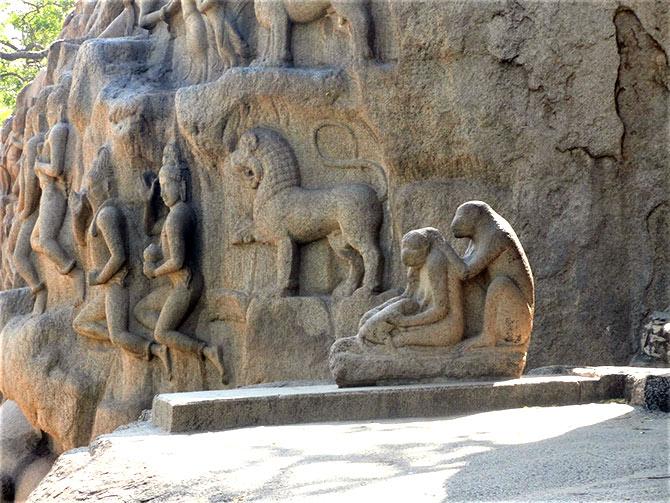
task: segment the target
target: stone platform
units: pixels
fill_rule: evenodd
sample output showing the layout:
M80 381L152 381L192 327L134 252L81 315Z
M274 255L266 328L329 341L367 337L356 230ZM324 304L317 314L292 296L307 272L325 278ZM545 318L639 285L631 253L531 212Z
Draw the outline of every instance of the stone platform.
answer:
M505 380L427 383L354 388L339 388L335 385L320 385L285 387L259 387L220 391L162 394L153 399L152 422L161 429L171 433L214 431L244 427L339 421L353 421L421 417L428 418L531 406L548 406L581 404L613 399L623 399L625 395L626 374L607 374L587 376L542 376Z

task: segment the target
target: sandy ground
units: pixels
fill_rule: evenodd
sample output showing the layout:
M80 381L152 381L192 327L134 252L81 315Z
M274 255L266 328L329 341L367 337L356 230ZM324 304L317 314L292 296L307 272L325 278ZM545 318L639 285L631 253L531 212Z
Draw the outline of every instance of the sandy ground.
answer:
M144 422L98 439L89 449L80 449L64 454L32 496L31 501L231 501L403 502L408 503L451 501L670 501L669 415L647 412L624 404L610 403L559 407L513 409L451 418L259 427L204 434L165 435Z

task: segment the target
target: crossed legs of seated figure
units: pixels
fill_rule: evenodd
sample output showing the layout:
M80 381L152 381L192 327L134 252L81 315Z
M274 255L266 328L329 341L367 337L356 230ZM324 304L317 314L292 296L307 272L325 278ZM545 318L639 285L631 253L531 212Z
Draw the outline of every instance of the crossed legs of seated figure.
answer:
M187 335L177 330L187 316L191 309L197 294L191 287L165 285L152 291L135 306L134 313L138 321L149 330L153 330L155 339L170 349L194 354L201 358L206 358L216 367L220 374L223 382L225 382L225 373L221 348Z

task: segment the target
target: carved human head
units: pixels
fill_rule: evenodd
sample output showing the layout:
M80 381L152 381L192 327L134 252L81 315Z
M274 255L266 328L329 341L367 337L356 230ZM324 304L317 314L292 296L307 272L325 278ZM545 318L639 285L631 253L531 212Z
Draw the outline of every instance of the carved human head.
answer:
M98 151L91 167L87 174L87 190L89 197L95 206L98 206L113 195L113 172L111 162L111 152L109 146L103 145Z
M54 86L52 91L49 95L47 101L47 116L50 126L60 121L65 121L67 118L67 106L72 79L70 73L65 73L60 78L57 85Z
M235 172L253 189L257 189L263 176L263 168L261 162L256 155L259 144L259 140L257 135L252 129L244 133L241 137L234 152L230 155L230 165Z
M480 220L486 216L491 214L493 210L487 203L480 201L471 201L461 204L456 211L455 215L451 224L451 228L452 232L456 238L470 238L474 236L479 226Z
M175 143L171 143L166 146L164 150L162 166L159 172L159 180L161 192L161 196L166 206L171 207L180 201L187 201L187 182L188 174L187 169L181 161L178 147Z
M434 242L442 236L437 229L430 227L425 228L417 229L410 231L403 236L401 243L401 258L404 265L408 267L418 267L424 264Z
M3 123L3 124L1 132L1 138L2 144L6 142L12 129L13 121L13 116L10 116L10 117L6 119Z
M33 106L35 112L32 117L33 119L33 130L34 134L41 132L45 132L48 127L46 112L48 99L54 88L54 86L47 86L41 90L37 97Z

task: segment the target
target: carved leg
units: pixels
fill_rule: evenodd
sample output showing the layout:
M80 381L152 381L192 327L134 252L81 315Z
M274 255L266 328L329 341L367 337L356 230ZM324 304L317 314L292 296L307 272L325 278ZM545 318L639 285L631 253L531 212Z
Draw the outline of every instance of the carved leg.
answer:
M347 261L349 265L349 269L347 277L336 287L333 293L333 297L346 297L351 295L359 285L364 272L363 262L360 256L345 240L341 232L337 231L328 235L328 240L329 244L337 256Z
M349 22L351 33L353 49L353 57L356 62L361 62L372 58L372 52L370 46L370 27L371 21L366 1L353 2L349 0L333 0L332 4L338 14Z
M61 246L57 238L61 228L65 214L66 208L66 201L64 195L56 188L49 188L43 192L41 201L40 214L38 221L39 229L39 237L33 245L38 245L34 250L45 255L56 265L60 274L66 275L75 267L75 260L71 258Z
M247 43L242 36L234 22L226 15L224 15L224 27L225 33L228 39L228 44L232 46L236 55L244 62L249 56L249 48Z
M362 246L359 250L363 259L365 271L361 288L359 289L369 294L381 291L381 264L382 258L381 253L374 242L369 242L366 246Z
M154 333L157 341L167 346L171 349L175 349L183 352L192 353L199 357L203 357L203 349L207 346L204 342L192 337L185 335L177 330L186 317L191 306L192 293L187 287L174 287L170 289L170 293L165 302L159 316Z
M499 276L492 281L487 290L484 311L483 329L481 334L465 342L465 349L495 346L497 343L506 341L513 344L520 344L528 340L532 326L529 308L521 291L512 280L504 276Z
M221 380L222 384L227 384L227 380L223 360L223 352L221 346L213 346L209 345L204 348L202 352L204 357L212 363L219 373Z
M157 323L160 312L170 292L170 287L166 285L152 291L135 305L133 309L133 313L138 322L147 329L154 331Z
M289 238L285 238L278 241L277 246L277 288L280 296L289 296L293 294L298 287L299 261L299 251L297 245Z
M34 295L44 287L44 283L40 281L39 277L30 257L32 251L30 241L31 235L34 229L37 218L37 214L35 213L22 223L19 231L13 256L15 267L20 276L24 279Z
M35 315L39 315L43 314L46 310L47 304L47 292L46 288L42 288L42 289L38 291L35 295L35 299L32 314Z
M73 321L73 328L78 334L92 339L109 341L109 333L105 321L105 296L100 287L96 287L92 293L92 297L83 307Z
M218 18L213 16L211 24L213 30L218 53L222 60L226 69L237 65L237 58L234 50L230 42L230 37L227 31L227 20L223 11L216 13L220 16Z
M128 331L128 292L123 286L116 284L112 284L103 287L107 289L105 304L106 315L109 332L112 343L131 353L135 356L149 361L151 355L150 350L151 341Z
M283 0L259 0L254 2L255 11L258 22L262 26L269 29L269 41L259 62L262 66L284 66L290 64L292 59L290 49L291 23L283 4Z

